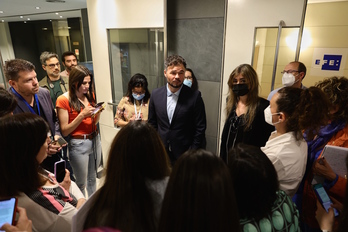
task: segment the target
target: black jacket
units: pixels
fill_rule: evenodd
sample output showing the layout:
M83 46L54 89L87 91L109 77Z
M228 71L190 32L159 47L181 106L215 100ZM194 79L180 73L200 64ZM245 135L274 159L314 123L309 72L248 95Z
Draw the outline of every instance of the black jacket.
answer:
M269 125L265 120L264 115L264 109L269 106L269 101L263 98L259 98L259 102L256 110L256 114L251 126L247 131L244 131L244 126L238 126L236 133L231 132L233 131L231 124L232 119L235 112L235 106L232 110L230 114L225 123L221 138L220 157L227 163L227 156L229 149L231 149L233 145L233 141L235 140L234 147L239 143L242 143L255 146L260 147L264 146L268 139L271 133L275 130L274 126Z

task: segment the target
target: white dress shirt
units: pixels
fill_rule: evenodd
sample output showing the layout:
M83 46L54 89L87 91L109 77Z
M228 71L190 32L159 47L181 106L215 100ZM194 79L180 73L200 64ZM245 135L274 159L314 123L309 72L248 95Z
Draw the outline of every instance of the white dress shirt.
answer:
M271 135L265 146L260 149L266 154L273 164L277 172L280 185L280 189L284 191L291 197L295 194L304 175L306 167L308 146L304 139L297 141L295 137L293 132L289 132L278 136L275 130Z
M173 93L169 90L168 85L167 83L167 112L170 125L171 124L173 116L177 103L182 86L181 87L177 92Z

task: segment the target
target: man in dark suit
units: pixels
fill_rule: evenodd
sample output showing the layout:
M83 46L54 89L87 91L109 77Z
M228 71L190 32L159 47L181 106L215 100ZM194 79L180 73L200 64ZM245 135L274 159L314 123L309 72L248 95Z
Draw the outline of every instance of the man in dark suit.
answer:
M55 111L51 100L49 90L39 87L34 65L28 61L20 59L14 59L6 62L5 67L5 75L11 87L8 91L16 97L18 104L13 112L14 114L26 112L37 114L44 118L48 124L50 128L51 135L56 139L60 136L59 126ZM47 157L41 165L46 169L53 172L55 162L60 160L60 158L56 153L60 151L61 147L58 145L50 144L47 151L48 155Z
M165 146L172 164L186 151L190 149L197 149L205 146L206 117L204 103L202 99L201 94L198 90L193 91L183 83L185 77L186 61L180 56L174 55L167 58L165 62L165 66L164 75L167 80L167 85L157 89L153 90L150 100L148 121L158 132Z

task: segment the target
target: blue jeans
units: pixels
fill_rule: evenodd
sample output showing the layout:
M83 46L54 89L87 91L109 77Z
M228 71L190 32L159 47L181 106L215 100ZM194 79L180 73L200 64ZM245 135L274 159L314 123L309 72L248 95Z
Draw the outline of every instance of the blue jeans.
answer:
M68 147L69 149L69 154L70 162L74 172L76 179L76 183L79 188L84 195L86 187L87 189L88 196L91 196L96 190L96 170L100 163L101 157L101 146L100 135L97 135L93 140L85 139L71 139Z

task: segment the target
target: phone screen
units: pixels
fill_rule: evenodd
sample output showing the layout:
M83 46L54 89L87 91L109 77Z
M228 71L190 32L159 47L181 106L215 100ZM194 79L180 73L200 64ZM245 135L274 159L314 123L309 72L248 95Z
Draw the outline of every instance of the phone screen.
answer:
M66 164L64 160L62 160L57 162L56 162L54 166L54 172L57 182L60 183L63 181L66 173L65 172Z
M16 210L17 200L16 198L12 198L8 199L2 200L0 202L0 227L2 227L2 225L6 223L14 225L15 215Z
M322 205L328 213L329 208L331 208L331 206L332 202L324 188L321 184L316 184L315 186L314 184L314 189L317 196ZM338 211L334 208L333 208L335 217L336 216L338 216Z
M68 143L63 137L59 137L57 141L60 146L62 146Z
M96 104L95 109L92 113L92 115L93 115L97 114L100 110L104 108L103 104L105 103L103 102L99 102L101 103Z

